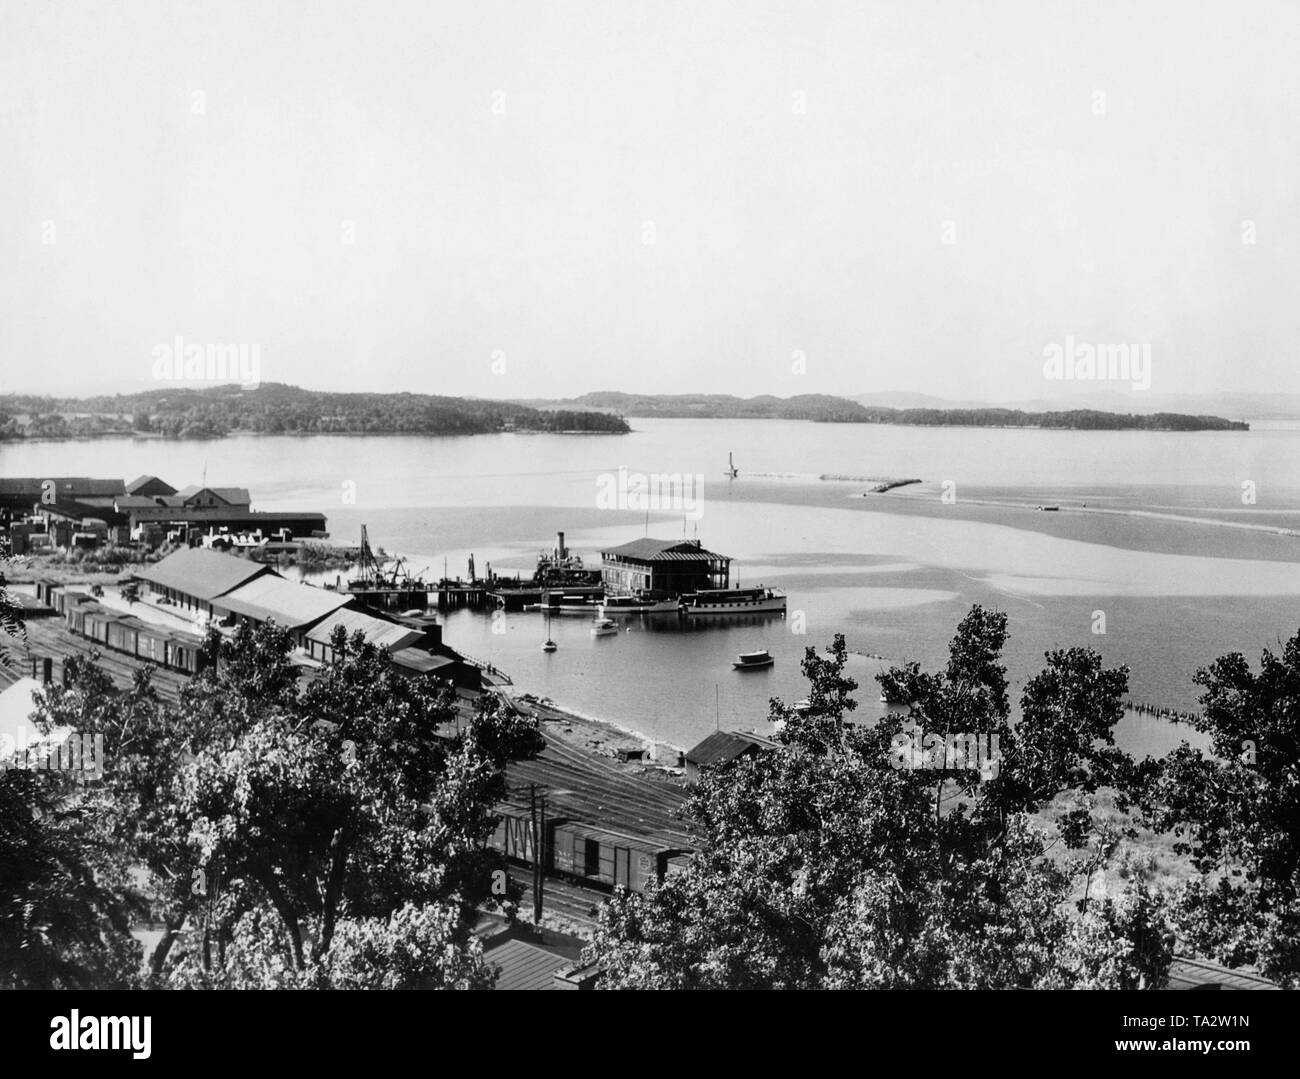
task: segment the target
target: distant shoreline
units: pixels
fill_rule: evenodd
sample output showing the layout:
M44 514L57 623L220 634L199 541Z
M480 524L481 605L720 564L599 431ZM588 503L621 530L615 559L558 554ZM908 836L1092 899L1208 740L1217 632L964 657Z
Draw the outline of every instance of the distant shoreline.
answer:
M202 441L217 442L233 437L300 438L323 437L378 438L401 437L440 438L473 437L496 434L586 436L615 436L634 431L524 428L512 430L478 431L264 431L253 429L236 429L220 434L167 435L149 431L109 431L68 434L0 435L0 445L48 442L90 442L108 439L125 440L150 440L164 442ZM1249 433L1251 429L1246 421L1223 421L1233 426L1093 426L1060 424L940 422L924 423L901 420L818 420L812 417L703 415L668 415L648 414L628 414L627 419L682 420L706 420L787 421L841 423L848 425L906 427L917 429L965 430L1007 430L1075 432L1104 434L1125 433L1158 433L1235 434Z
M1250 431L1249 423L1213 415L1166 412L1139 414L1090 409L898 408L869 405L844 397L826 394L740 398L730 395L653 395L595 391L573 399L534 402L402 393L330 393L264 382L253 389L229 384L196 388L177 386L112 397L60 398L20 394L0 395L0 442L115 438L218 439L241 434L292 435L403 435L446 436L504 433L630 434L627 418L807 420L817 422L939 427L1168 431Z

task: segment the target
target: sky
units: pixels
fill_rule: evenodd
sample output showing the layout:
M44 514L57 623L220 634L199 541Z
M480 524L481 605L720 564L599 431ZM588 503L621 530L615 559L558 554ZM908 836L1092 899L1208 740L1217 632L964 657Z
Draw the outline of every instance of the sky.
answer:
M1300 392L1300 5L1293 2L793 1L336 2L0 0L0 392L127 392L156 388L161 342L255 346L261 379L319 389L405 391L515 398L562 397L590 392L779 394L911 391L952 398L1025 400L1081 388L1048 375L1044 357L1068 342L1147 349L1151 393Z

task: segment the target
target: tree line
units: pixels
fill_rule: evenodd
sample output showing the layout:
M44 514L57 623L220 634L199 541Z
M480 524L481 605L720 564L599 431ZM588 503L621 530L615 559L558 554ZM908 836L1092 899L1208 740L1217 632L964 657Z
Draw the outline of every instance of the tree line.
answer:
M630 430L622 418L598 411L537 409L505 402L404 393L323 393L267 382L251 390L232 385L201 389L169 388L135 394L73 399L11 395L0 397L0 439L93 437L112 434L154 434L172 438L220 438L236 432L275 434L393 434L468 435L506 431L625 433Z
M1211 416L1159 413L1147 415L1122 414L1086 409L1029 412L1015 409L993 408L940 409L926 408L899 409L881 406L867 406L845 398L820 394L797 395L786 399L769 396L742 398L730 395L683 394L679 395L641 395L599 391L581 396L573 402L587 407L613 409L624 415L673 418L767 418L809 420L818 422L869 423L930 426L1037 427L1085 430L1139 430L1172 431L1249 430L1248 423Z

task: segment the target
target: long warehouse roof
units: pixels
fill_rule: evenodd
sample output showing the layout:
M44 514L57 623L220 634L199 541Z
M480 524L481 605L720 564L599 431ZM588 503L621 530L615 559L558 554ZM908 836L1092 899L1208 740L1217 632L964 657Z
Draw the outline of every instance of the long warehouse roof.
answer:
M251 581L214 601L214 608L262 622L273 620L282 627L294 629L311 624L329 615L351 601L350 596L268 575Z

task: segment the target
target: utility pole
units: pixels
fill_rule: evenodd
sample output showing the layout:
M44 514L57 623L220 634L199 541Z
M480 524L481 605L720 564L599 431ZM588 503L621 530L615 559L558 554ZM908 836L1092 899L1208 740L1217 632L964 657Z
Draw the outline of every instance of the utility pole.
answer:
M533 886L534 908L534 924L539 927L542 907L541 892L541 881L542 875L539 836L538 800L535 784L530 784L530 810L532 837Z
M539 821L537 855L537 871L534 914L534 923L539 929L543 910L544 880L545 876L543 861L546 855L546 801L544 792L539 800Z

